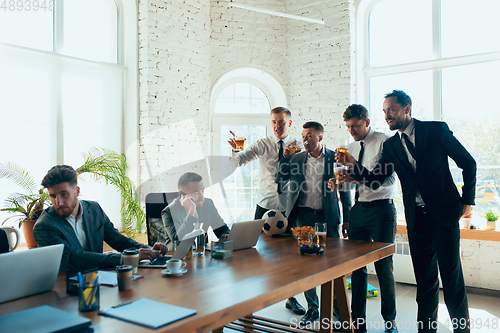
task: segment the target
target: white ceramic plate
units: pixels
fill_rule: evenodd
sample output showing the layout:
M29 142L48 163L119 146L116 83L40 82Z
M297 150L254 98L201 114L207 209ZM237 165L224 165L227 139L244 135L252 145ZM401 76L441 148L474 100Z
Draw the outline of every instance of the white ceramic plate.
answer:
M161 273L166 275L169 276L179 276L187 272L187 269L183 268L177 273L173 273L171 272L167 269L161 271Z

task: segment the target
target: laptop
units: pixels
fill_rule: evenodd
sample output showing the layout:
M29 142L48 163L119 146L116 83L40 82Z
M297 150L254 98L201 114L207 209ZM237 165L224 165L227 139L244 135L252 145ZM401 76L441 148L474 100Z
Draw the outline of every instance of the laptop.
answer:
M194 241L194 237L182 240L173 255L159 256L153 261L141 261L137 267L144 268L166 268L166 262L171 259L178 259L182 260L186 255L191 248Z
M233 251L240 250L248 248L255 246L261 233L262 228L266 220L264 219L258 219L260 220L255 220L239 222L235 222L232 226L228 238L229 239L233 240ZM207 245L206 250L211 250L211 244Z
M3 286L0 295L0 303L6 302L20 298L52 290L55 286L61 261L64 245L58 244L50 246L40 247L24 251L12 252L0 254L0 286Z

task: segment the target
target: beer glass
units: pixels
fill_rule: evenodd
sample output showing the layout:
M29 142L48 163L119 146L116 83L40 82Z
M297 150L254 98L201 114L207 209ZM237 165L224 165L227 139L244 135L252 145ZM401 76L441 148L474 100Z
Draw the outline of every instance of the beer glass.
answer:
M238 137L236 139L235 137L236 146L236 150L238 151L242 151L244 148L244 143L246 139L247 138Z
M345 153L349 152L348 151L349 140L347 139L337 139L336 142L336 152L340 154L339 158L339 162L341 163L345 163L346 162Z
M302 142L298 141L296 141L296 143L292 145L288 148L292 154L300 152L303 148L304 146Z
M317 223L315 223L315 234L316 244L321 246L322 247L326 247L327 224L328 223L319 222Z

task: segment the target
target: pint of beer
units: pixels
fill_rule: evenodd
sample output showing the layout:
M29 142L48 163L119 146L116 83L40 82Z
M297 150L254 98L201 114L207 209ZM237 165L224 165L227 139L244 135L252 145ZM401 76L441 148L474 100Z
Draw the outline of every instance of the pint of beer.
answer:
M337 139L337 148L335 151L340 154L339 158L339 162L341 163L345 163L346 162L346 158L345 155L348 151L348 146L349 142L348 139Z
M245 138L237 137L239 138L235 138L236 146L236 150L240 151L244 149L244 143L246 139L247 138Z
M322 247L326 247L327 223L326 225L326 223L318 222L320 223L315 223L315 240L316 244L321 246Z

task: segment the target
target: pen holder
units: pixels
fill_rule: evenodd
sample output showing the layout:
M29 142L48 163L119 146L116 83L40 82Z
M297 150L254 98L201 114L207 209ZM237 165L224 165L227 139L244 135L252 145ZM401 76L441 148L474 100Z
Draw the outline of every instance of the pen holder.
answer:
M82 273L83 282L90 282L90 278L93 272L97 272L99 267L93 267L93 268L69 269L66 270L66 291L68 294L77 295L79 290L78 289L79 283L78 276L78 272Z
M90 311L94 311L100 309L100 284L92 285L88 283L84 283L82 286L78 286L79 311L83 312Z

